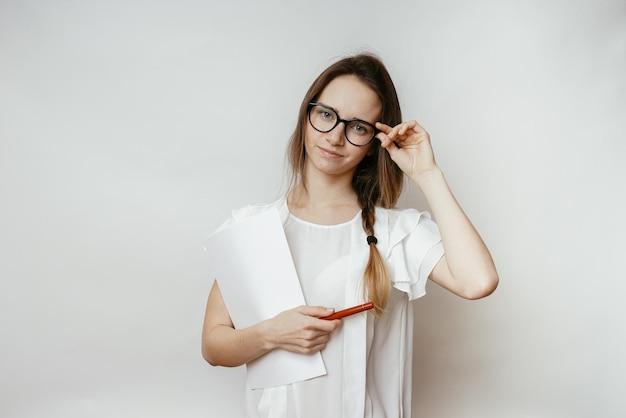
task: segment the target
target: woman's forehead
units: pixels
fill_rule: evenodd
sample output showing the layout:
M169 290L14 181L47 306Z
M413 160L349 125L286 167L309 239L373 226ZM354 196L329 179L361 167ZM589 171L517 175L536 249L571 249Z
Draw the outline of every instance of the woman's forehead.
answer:
M382 108L378 95L373 89L355 76L349 75L338 77L334 79L324 88L317 101L331 107L337 111L341 117L346 119L355 118L366 120L376 120L379 118Z

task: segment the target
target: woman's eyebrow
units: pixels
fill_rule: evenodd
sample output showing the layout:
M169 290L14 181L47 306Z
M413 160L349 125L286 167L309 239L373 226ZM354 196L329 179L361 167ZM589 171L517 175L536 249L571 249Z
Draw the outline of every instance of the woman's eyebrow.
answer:
M338 111L333 107L321 102L317 102L318 105L321 105L329 109L334 111L339 117L341 119L342 119ZM366 120L359 118L353 118L349 119L345 119L345 120L350 121L358 121L365 122L371 125L375 126L375 122L370 122Z

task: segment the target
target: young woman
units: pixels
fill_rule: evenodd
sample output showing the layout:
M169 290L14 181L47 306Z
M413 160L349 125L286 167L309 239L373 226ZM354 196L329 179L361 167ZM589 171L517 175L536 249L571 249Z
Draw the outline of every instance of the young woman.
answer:
M490 295L497 286L498 276L489 251L455 199L434 158L428 133L415 121L403 122L395 87L382 62L375 56L362 54L343 59L330 66L316 79L306 94L300 108L297 126L289 144L288 155L293 174L289 190L285 198L266 206L250 206L234 212L229 222L236 222L270 208L278 208L307 305L292 309L245 329L235 329L223 301L218 284L214 283L208 299L202 341L202 354L211 365L240 366L276 349L305 354L321 352L328 375L285 386L247 391L248 417L311 417L374 418L411 416L412 300L425 295L425 282L429 279L463 298L475 299ZM427 214L414 209L393 209L401 192L404 175L417 184L427 199L437 224ZM367 313L332 321L320 319L339 309L367 301L374 302L375 309Z

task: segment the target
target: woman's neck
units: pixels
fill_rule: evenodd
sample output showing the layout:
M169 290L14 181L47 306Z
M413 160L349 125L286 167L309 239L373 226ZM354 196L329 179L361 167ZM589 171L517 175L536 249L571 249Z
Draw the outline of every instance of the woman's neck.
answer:
M314 223L329 225L338 224L351 220L361 210L357 196L352 187L351 183L344 181L326 181L318 177L311 179L305 179L297 185L289 192L287 201L290 212L299 218Z

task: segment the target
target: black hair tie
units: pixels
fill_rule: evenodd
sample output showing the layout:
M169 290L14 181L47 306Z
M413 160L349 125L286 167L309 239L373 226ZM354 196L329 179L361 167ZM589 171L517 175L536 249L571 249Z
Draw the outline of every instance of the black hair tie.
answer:
M367 237L367 241L368 245L375 244L377 244L377 238L375 236L371 235Z

